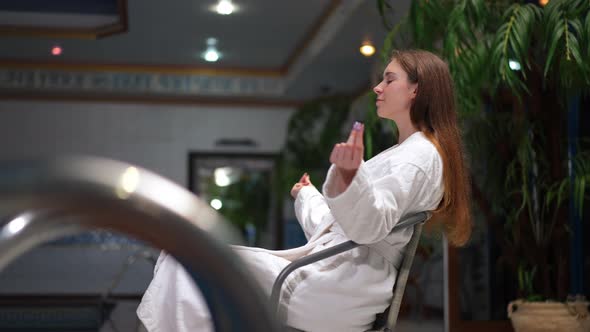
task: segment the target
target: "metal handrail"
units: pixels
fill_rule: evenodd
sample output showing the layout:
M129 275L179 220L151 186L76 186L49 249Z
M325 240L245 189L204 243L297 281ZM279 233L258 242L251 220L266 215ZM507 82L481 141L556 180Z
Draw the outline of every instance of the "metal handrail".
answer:
M3 162L0 166L0 216L4 222L0 230L0 270L21 254L39 244L62 236L96 228L112 230L132 236L172 254L185 268L201 289L209 307L216 331L280 331L278 326L263 294L242 263L222 242L236 243L237 238L227 225L213 209L183 188L149 171L124 163L106 159L82 157L72 157L43 161Z

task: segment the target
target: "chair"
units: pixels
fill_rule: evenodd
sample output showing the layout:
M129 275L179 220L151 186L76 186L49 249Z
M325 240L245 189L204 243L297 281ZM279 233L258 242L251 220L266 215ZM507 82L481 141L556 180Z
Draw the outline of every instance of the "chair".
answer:
M430 218L431 212L421 212L404 218L393 228L392 233L402 228L412 226L414 227L414 232L407 246L397 278L393 288L393 296L389 308L377 316L372 329L366 332L386 332L393 331L396 324L398 315L406 284L420 237L422 230L423 223ZM270 299L271 301L271 307L278 311L278 303L280 296L281 287L289 274L299 268L352 249L361 246L353 241L348 241L294 261L282 270L273 286ZM299 330L286 326L285 332L295 332Z

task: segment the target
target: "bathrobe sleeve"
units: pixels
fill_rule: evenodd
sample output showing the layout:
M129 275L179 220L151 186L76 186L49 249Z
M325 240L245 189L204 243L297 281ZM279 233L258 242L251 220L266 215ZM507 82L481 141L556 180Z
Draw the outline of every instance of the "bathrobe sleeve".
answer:
M405 163L389 166L390 171L385 176L372 178L363 162L359 168L352 182L344 192L337 194L338 181L342 181L333 164L330 169L326 180L323 186L324 197L335 219L349 239L361 244L369 244L378 242L387 236L403 215L410 210L420 210L421 202L425 200L423 187L429 182L425 173L416 165L409 163Z
M295 213L298 220L305 233L306 238L309 240L311 236L315 233L322 220L331 212L322 194L313 186L303 186L297 196L294 205Z

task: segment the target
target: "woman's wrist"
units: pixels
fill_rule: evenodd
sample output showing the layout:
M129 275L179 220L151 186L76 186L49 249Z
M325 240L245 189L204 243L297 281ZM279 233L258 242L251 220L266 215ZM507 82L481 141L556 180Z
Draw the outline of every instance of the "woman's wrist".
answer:
M339 168L340 167L336 167L336 171L337 171L344 186L344 188L340 188L341 190L339 191L344 192L352 182L353 179L356 174L356 169L352 170Z
M337 167L336 169L338 172L341 178L343 183L346 187L346 188L351 184L353 179L356 174L357 170L350 170L339 168Z

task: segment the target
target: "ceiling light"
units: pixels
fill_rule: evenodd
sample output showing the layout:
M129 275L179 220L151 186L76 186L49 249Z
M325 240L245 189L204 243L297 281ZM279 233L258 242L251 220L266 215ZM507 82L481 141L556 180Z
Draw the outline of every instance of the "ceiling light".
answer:
M217 199L212 199L214 200L211 200L210 204L213 208L217 210L221 209L223 205L221 200Z
M509 65L510 69L514 71L518 71L521 70L521 64L517 61L513 60L509 60Z
M232 14L235 8L231 1L232 0L220 0L218 4L216 5L215 9L217 13L223 15L227 15Z
M205 60L209 62L216 62L220 57L221 56L216 47L217 41L217 39L213 38L208 38L206 44L207 42L207 48L205 52L202 55Z
M542 6L544 6L548 4L550 0L539 0L539 4Z
M51 50L51 53L53 56L57 56L61 55L63 50L62 49L60 46L53 46Z
M365 57L369 57L373 55L375 52L375 48L371 43L370 41L364 41L362 45L359 50Z
M217 51L213 50L207 50L204 55L204 59L209 62L214 62L218 61L219 57L219 53Z

